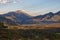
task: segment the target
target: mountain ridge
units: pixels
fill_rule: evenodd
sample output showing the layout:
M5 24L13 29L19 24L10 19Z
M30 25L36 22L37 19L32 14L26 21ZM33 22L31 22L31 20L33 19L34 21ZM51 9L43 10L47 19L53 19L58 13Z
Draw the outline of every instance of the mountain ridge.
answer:
M26 13L20 10L17 11L9 12L7 14L0 15L0 16L2 16L3 18L6 18L4 20L2 19L5 22L4 20L10 20L10 23L11 21L14 21L12 22L14 24L13 22L15 22L15 24L23 25L22 24L41 24L41 23L44 23L45 24L47 23L47 24L51 24L51 23L60 23L60 11L57 12L55 13L52 12L49 12L50 13L44 14L44 15L38 15L38 16L32 17ZM9 21L8 22L7 24L9 24ZM1 20L1 19L0 19Z

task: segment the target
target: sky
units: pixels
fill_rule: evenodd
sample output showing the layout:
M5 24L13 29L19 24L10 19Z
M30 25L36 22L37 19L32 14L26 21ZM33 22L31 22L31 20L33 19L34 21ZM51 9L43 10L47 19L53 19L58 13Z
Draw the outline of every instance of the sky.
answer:
M47 14L45 13L51 12L55 12L60 11L60 0L0 0L0 14L4 14L11 11L22 10L28 13L28 14L33 16Z

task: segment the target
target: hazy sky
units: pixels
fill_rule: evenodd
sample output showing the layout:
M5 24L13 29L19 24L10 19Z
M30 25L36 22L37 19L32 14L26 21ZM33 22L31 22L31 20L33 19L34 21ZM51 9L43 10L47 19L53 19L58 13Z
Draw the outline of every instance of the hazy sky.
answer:
M0 14L7 13L7 12L15 10L15 11L21 9L19 10L23 10L27 12L29 13L27 14L34 15L44 14L50 12L55 12L60 11L60 0L0 0Z

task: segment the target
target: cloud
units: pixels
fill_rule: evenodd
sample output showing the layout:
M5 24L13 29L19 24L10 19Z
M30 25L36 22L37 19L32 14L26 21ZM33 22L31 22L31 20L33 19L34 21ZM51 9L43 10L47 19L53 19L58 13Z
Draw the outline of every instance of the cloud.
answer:
M0 0L0 4L4 4L8 2L8 0Z
M12 3L17 3L17 0L0 0L0 4Z

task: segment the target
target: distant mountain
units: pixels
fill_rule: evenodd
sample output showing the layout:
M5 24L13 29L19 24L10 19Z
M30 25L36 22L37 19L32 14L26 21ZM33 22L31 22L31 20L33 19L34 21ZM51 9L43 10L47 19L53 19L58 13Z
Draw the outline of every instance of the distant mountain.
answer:
M53 17L48 20L55 21L60 21L60 11L56 12L58 13L55 13Z
M56 14L55 12L55 15L59 15L60 17L60 12L59 10Z
M23 24L25 21L30 19L31 17L31 16L24 12L20 10L13 12L9 12L5 14L1 15L1 16L14 22L17 24ZM10 22L9 20L8 24ZM4 20L5 20L5 19L4 18Z
M40 15L33 18L35 21L38 20L37 22L38 22L42 23L40 22L45 23L60 23L60 11L56 13L54 13L50 12L44 15Z
M54 14L51 12L48 13L44 15L35 16L34 18L39 18L37 19L41 18L40 19L46 18L44 17L51 18Z
M56 13L50 12L46 14L42 15L40 15L33 17L29 15L23 11L21 10L16 10L18 11L9 12L5 14L1 15L0 16L0 22L1 20L4 24L5 23L12 25L16 25L15 24L19 25L26 24L47 24L56 23L60 23L60 11Z
M7 24L12 25L17 25L15 22L2 16L0 14L0 22L4 22L2 23L9 25Z

